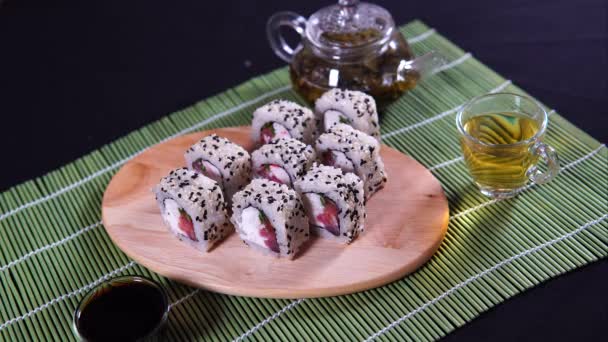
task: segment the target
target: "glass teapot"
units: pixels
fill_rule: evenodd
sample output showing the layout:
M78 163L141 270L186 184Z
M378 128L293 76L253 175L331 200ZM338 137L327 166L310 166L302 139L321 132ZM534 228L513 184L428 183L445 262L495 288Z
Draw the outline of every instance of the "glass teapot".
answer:
M389 103L408 90L414 87L418 81L446 62L437 52L431 52L415 59L406 40L396 27L390 13L380 6L355 0L340 0L338 4L323 8L315 13L307 20L303 17L292 12L280 12L273 15L267 22L267 34L271 47L277 55L289 64L290 76L295 90L312 103L330 88L336 87L363 91L373 96L380 105ZM293 28L303 39L295 49L287 44L280 31L283 26Z

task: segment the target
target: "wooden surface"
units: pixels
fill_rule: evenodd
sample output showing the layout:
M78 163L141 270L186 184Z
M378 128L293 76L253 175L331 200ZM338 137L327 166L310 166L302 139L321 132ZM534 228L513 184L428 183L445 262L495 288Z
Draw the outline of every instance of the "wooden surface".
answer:
M123 166L111 181L104 195L102 206L103 224L114 243L130 257L153 271L170 278L197 287L227 294L260 297L287 298L320 297L346 294L381 286L398 279L417 269L429 259L439 246L447 229L449 214L448 204L440 184L429 171L413 159L385 145L382 146L381 153L389 178L388 185L369 200L366 207L368 215L365 225L367 231L348 246L313 237L295 260L279 259L262 255L244 245L235 232L208 253L203 253L179 241L164 225L151 188L172 169L184 165L183 154L186 148L204 136L213 133L227 138L251 151L253 146L250 140L249 127L234 127L189 134L152 147Z

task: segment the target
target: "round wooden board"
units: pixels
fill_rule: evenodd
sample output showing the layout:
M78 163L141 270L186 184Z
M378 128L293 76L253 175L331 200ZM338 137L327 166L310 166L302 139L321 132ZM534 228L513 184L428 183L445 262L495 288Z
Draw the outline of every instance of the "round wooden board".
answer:
M427 169L413 159L385 145L380 149L389 179L386 187L371 198L366 205L367 217L364 233L349 246L314 237L295 260L279 259L263 255L242 244L237 233L231 235L210 252L201 252L179 241L164 225L151 188L171 170L184 165L183 152L191 145L206 135L215 133L243 146L249 151L253 150L249 127L234 127L195 133L179 137L152 147L130 161L114 176L105 192L102 205L103 223L113 242L130 257L140 264L166 277L197 287L226 294L259 297L288 298L320 297L347 294L380 286L401 278L424 264L434 253L439 246L447 229L449 214L448 204L441 185Z

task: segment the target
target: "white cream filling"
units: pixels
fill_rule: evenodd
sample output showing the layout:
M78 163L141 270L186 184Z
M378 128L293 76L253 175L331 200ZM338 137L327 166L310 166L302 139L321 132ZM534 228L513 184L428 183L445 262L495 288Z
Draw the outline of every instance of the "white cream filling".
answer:
M203 173L205 176L217 182L218 182L218 184L222 185L222 177L220 172L218 168L214 165L208 161L204 160L202 160L202 166L203 166L205 170ZM196 169L194 169L198 172L200 172L200 170ZM192 164L196 163L196 161Z
M317 220L317 216L322 214L324 211L324 207L321 201L321 195L314 193L304 193L303 196L303 203L305 208L305 212L307 213L309 218L309 222L313 224L318 227L325 228L325 225Z
M273 176L283 184L291 185L291 180L288 173L287 173L285 169L279 166L271 165L264 165L262 166L261 167L263 173L259 175L262 176L266 176L264 175ZM267 178L270 180L274 180L275 179ZM265 169L268 168L268 171Z
M274 136L275 140L277 138L290 138L291 136L288 130L282 125L275 122L272 126L275 134Z
M260 211L253 207L249 207L243 210L241 218L241 230L243 234L242 239L246 240L247 242L254 243L262 247L267 248L265 244L265 239L260 235L260 231L264 226L262 222L259 217Z
M346 116L340 112L338 111L333 110L329 110L324 113L324 131L328 130L332 127L339 123L344 123L349 125L351 124L351 120Z
M163 218L167 225L169 226L173 233L182 235L187 236L179 227L180 214L179 209L181 208L175 200L171 199L165 199L164 204L165 210L164 208Z
M334 166L341 169L345 173L350 172L354 173L355 172L355 168L353 162L342 152L333 150L331 151L334 163L333 167Z

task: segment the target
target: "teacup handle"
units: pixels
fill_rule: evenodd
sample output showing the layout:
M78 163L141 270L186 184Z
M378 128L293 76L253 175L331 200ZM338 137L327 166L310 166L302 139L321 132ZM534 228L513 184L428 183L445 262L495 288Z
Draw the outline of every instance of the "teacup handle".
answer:
M266 27L267 37L274 52L278 56L286 62L290 63L296 52L300 49L302 45L301 43L294 49L289 46L281 34L280 29L283 25L289 27L296 31L300 36L304 35L306 24L306 19L303 17L293 12L285 11L287 12L279 12L270 17Z
M559 172L560 168L559 163L559 159L556 151L552 147L541 142L537 142L530 148L532 153L537 156L541 158L547 165L547 172L542 172L539 170L537 165L532 166L527 172L528 176L532 182L539 184L543 184L548 182L554 178Z

